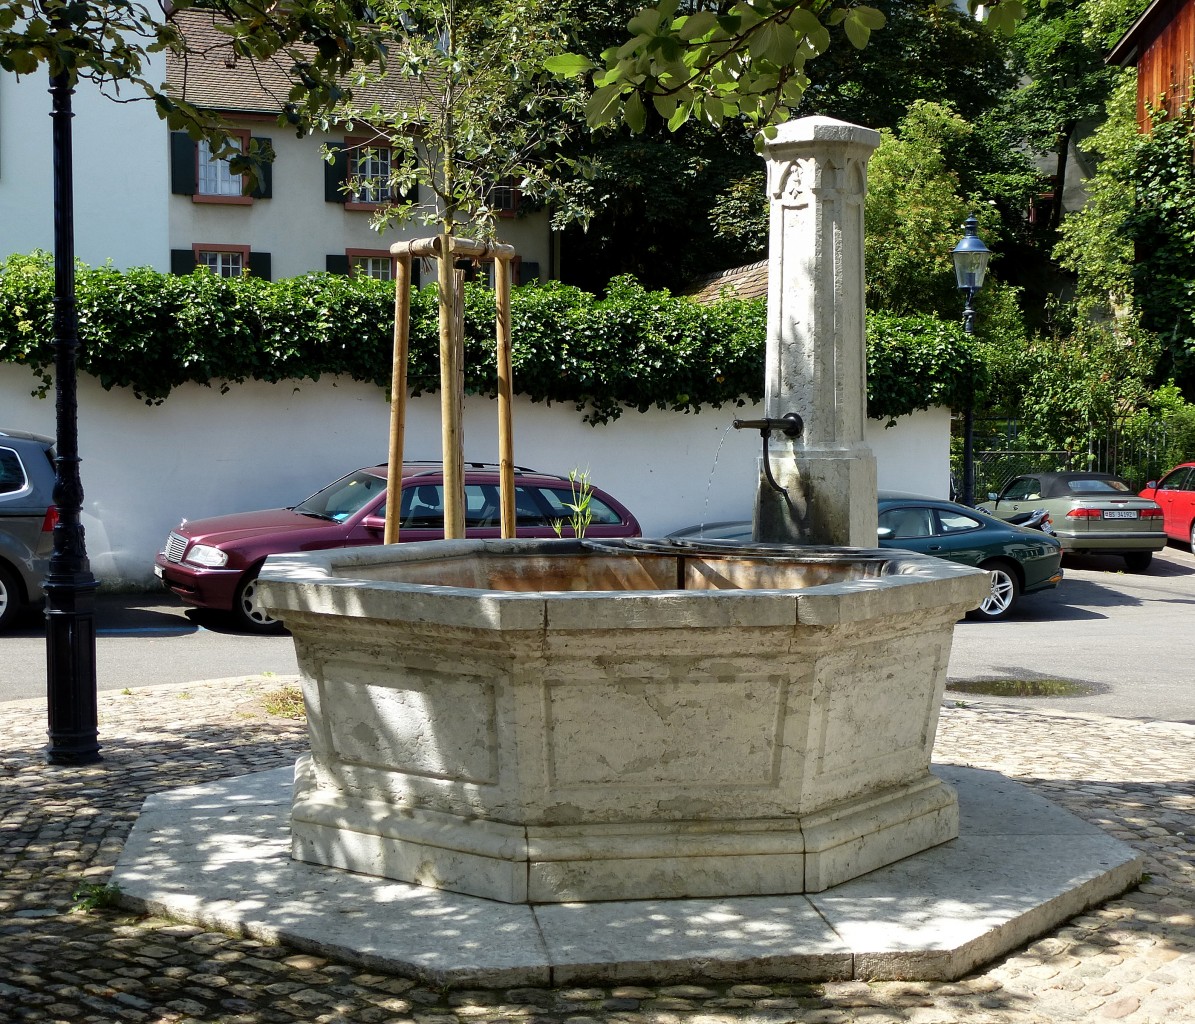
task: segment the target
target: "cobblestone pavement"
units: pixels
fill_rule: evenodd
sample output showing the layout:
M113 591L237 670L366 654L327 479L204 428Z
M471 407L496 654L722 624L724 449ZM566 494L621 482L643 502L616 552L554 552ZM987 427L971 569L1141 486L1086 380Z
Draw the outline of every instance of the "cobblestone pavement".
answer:
M759 983L445 992L271 945L109 908L79 913L74 892L105 883L143 800L149 793L286 765L306 746L302 724L266 711L263 698L285 681L258 679L103 694L99 700L103 763L80 769L44 764L45 712L40 702L0 703L0 1021L179 1024L490 1024L785 1024L789 1022L1040 1024L1072 1021L1195 1022L1195 727L946 701L935 760L999 770L1141 850L1149 860L1144 884L965 979L952 983Z

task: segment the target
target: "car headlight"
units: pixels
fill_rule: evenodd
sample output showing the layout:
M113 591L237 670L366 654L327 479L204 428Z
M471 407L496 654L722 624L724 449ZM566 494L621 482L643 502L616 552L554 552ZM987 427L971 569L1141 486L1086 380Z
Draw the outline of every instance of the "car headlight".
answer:
M201 544L191 546L184 559L186 562L207 567L222 567L227 563L228 557L226 552L213 546Z

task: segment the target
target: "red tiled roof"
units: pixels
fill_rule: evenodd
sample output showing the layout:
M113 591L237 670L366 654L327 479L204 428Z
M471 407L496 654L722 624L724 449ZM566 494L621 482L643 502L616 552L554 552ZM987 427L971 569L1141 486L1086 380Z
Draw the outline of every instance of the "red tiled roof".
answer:
M174 20L187 42L187 54L167 54L167 84L184 99L202 109L225 112L279 114L283 108L293 83L290 73L292 61L284 52L265 62L257 62L234 53L229 36L220 30L222 20L213 11L191 8L175 13ZM399 75L385 78L381 83L354 90L354 99L364 106L376 101L384 106L399 107L413 104L418 93L415 80Z
M732 297L742 299L764 298L767 294L768 282L768 261L764 260L704 277L693 284L686 294L695 301L705 304L712 303L723 297Z

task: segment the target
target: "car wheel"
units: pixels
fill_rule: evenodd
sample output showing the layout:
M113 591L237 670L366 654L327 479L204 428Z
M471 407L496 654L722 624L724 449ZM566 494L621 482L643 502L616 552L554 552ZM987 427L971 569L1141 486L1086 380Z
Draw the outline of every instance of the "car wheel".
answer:
M260 604L258 585L258 570L255 569L246 574L236 592L233 607L233 615L239 626L249 631L263 633L280 632L283 627L280 621L271 617Z
M1152 561L1152 552L1130 552L1123 556L1127 567L1130 572L1137 573L1141 573L1147 571Z
M1193 522L1190 529L1190 548L1193 553L1195 553L1195 522Z
M15 577L6 566L0 564L0 630L6 629L16 615L20 605L20 591Z
M974 609L969 615L978 619L992 621L1004 618L1012 609L1020 593L1020 587L1015 570L1009 563L1001 561L990 561L979 566L991 574L991 585L990 592L978 608Z

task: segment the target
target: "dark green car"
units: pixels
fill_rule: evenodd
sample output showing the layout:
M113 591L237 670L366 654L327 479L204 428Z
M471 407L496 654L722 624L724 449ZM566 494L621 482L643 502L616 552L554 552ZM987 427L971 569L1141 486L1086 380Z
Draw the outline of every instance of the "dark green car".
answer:
M1020 595L1055 587L1062 579L1060 542L1053 536L1034 529L1018 527L977 510L946 500L899 492L881 491L878 496L879 546L916 551L988 570L991 575L991 590L981 605L970 613L971 617L989 620L1001 619L1011 611ZM698 525L669 534L674 538L751 542L752 532L750 521L730 521Z
M1012 525L976 509L945 500L898 492L879 492L879 543L881 547L911 550L982 568L991 572L991 592L971 616L991 620L1002 618L1011 611L1020 595L1054 587L1062 580L1062 546L1056 538L1040 531Z

